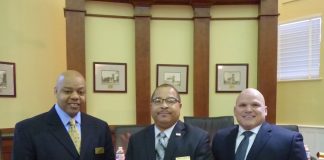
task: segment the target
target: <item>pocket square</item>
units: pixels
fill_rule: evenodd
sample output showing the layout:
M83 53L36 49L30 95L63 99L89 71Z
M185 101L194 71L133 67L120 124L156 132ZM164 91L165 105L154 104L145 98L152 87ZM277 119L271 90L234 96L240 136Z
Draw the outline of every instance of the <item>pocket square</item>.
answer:
M95 150L95 154L103 154L105 152L104 147L96 147Z
M182 157L176 157L176 160L190 160L190 156L184 156Z

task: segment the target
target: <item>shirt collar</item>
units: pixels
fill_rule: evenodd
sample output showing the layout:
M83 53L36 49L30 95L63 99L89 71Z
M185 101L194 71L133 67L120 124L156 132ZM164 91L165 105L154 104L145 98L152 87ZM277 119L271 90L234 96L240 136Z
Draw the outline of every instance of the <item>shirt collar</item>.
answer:
M177 123L177 121L174 125L167 129L163 131L165 133L168 139L169 138L170 138L172 132L174 128ZM155 125L154 124L155 136L156 138L157 136L161 131L156 125Z
M69 122L71 118L66 112L64 112L58 104L55 104L55 109L59 117L64 125L67 125ZM77 124L81 125L81 114L79 111L75 117L71 117L74 118Z
M249 131L254 132L252 133L257 134L260 129L260 128L262 124L260 124L260 125L250 130ZM239 136L243 134L241 133L244 133L246 131L248 130L246 130L242 127L239 125L238 137Z

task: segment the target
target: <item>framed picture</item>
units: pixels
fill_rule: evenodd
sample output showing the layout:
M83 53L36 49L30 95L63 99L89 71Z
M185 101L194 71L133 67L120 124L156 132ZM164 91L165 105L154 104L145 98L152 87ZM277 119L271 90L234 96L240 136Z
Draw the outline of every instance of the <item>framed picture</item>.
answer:
M0 60L0 97L16 97L16 84L15 67L15 63L5 62L1 62Z
M244 89L248 87L248 64L216 64L216 92L240 92Z
M188 93L188 65L181 65L163 64L157 64L157 81L156 86L158 86L162 84L167 83L172 85L177 89L179 93Z
M125 63L120 63L100 62L93 62L93 68L94 80L93 78L94 84L94 92L127 92L127 64Z

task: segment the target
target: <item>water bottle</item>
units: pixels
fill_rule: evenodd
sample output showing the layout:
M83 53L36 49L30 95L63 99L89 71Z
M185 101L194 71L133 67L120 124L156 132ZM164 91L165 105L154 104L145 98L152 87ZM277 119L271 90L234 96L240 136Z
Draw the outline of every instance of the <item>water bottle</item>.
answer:
M307 159L307 160L311 160L311 154L308 146L306 145L304 145L306 153Z
M116 160L125 160L125 154L123 148L124 147L118 147L118 148L116 152Z

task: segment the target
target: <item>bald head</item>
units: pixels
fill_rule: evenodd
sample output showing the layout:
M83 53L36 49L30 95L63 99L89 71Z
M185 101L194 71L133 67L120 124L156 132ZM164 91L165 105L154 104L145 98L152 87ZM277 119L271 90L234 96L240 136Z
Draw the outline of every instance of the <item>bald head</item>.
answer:
M265 105L265 101L264 97L261 93L261 92L256 89L252 88L247 88L243 90L242 90L240 94L237 98L236 100L236 104L237 104L239 99L244 96L249 95L254 96L252 97L257 97L260 101L261 103L262 101L263 105Z
M56 83L56 87L58 87L62 85L65 80L66 80L77 78L84 81L84 78L82 74L77 71L73 70L68 70L66 71L61 73L58 77Z

